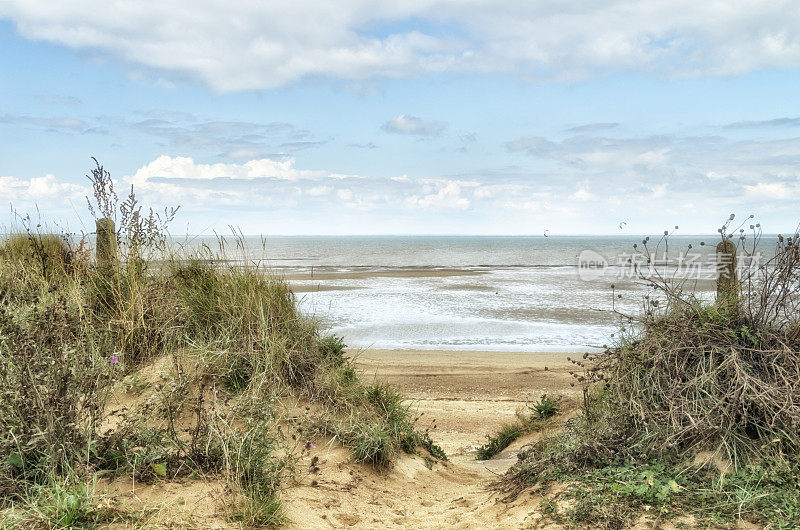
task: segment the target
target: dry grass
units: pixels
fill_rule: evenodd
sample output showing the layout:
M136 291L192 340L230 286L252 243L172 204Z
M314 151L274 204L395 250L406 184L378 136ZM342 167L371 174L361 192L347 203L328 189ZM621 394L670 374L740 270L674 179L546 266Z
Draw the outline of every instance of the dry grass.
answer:
M93 210L119 220L119 260L110 268L97 268L84 250L85 241L73 248L71 239L40 233L23 217L21 231L0 243L0 449L6 457L0 459L0 497L3 507L31 522L64 515L71 525L95 525L105 516L93 508L92 499L78 494L99 473L126 474L143 481L169 480L198 473L227 478L238 502L225 512L244 525L278 524L283 520L279 492L294 479L294 459L310 439L307 418L292 413L294 402L311 403L322 421L344 427L342 439L357 459L385 466L401 451L415 451L418 444L432 449L431 440L414 431L414 419L394 390L362 385L351 362L342 355L342 341L323 336L316 324L298 311L294 295L282 279L262 270L231 266L222 254L175 255L167 251L165 224L175 212L143 214L132 193L120 202L109 176L98 164L91 177L95 193ZM163 368L139 387L131 376L155 366ZM110 400L134 389L138 398L121 408ZM60 508L78 499L84 504L74 512Z
M538 441L520 455L520 461L498 483L498 487L512 496L535 484L559 480L580 485L571 494L573 498L587 500L586 492L595 492L594 504L623 502L629 518L644 504L659 503L664 514L690 512L705 518L697 503L715 501L715 514L726 521L745 512L751 520L767 521L781 528L800 515L797 478L800 431L800 273L799 235L779 239L772 259L744 273L734 292L722 293L715 302L703 301L684 291L682 282L657 274L641 277L654 293L645 299L642 316L625 316L621 337L616 345L605 352L573 360L575 383L584 386L584 400L580 416L568 424L563 434ZM733 473L726 478L715 469L691 470L694 455L706 450L729 463ZM734 230L741 250L749 244L743 231ZM720 230L721 237L730 241L728 222ZM644 252L651 255L644 240ZM747 252L756 253L755 244Z

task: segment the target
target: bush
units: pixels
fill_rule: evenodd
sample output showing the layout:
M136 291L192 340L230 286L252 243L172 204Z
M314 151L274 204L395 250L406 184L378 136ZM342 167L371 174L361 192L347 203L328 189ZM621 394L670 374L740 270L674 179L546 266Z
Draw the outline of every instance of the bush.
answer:
M673 306L666 312L646 321L642 335L625 341L600 362L606 380L605 397L614 411L626 418L632 431L643 434L645 443L655 451L683 451L722 446L725 455L738 465L756 454L779 452L793 455L800 447L800 343L800 329L788 328L780 331L754 323L738 312L719 307L693 303Z
M659 274L646 278L654 293L645 300L645 313L638 317L631 317L617 344L602 355L584 355L585 361L574 362L586 371L577 380L595 388L595 403L585 403L584 410L588 419L616 426L620 438L631 438L625 445L656 455L718 449L737 467L755 459L797 454L800 446L800 308L797 301L800 294L800 233L788 238L779 237L773 259L746 270L731 292L720 293L716 302L701 301L692 294L684 292L680 283ZM720 230L723 241L730 242L727 223ZM745 235L740 235L740 251L745 252ZM758 250L754 244L747 252L754 254Z
M335 335L330 335L323 337L320 341L320 348L324 356L338 364L342 363L344 359L346 346L343 338Z
M496 485L512 497L531 485L567 480L576 486L566 494L580 500L572 514L573 520L588 522L592 503L612 509L616 521L631 521L631 511L641 512L644 504L658 506L661 515L692 512L702 520L716 516L726 523L745 514L752 520L788 529L798 513L797 499L800 440L800 243L800 233L788 238L779 237L773 259L748 270L713 302L701 300L683 290L681 281L656 273L641 278L653 289L645 299L643 315L625 319L618 343L601 354L584 354L582 360L571 360L579 368L573 375L585 392L580 416L566 424L564 434L541 439L520 453L520 460ZM721 474L715 469L695 469L693 455L708 449L733 465L733 473ZM730 242L727 223L719 231L724 241ZM651 259L647 238L643 243L647 260ZM746 237L738 236L740 250L744 250ZM714 506L714 512L703 511L703 506ZM747 252L756 253L755 244Z
M7 305L0 305L0 454L6 455L0 463L0 489L12 494L24 491L26 482L42 483L52 472L70 468L78 462L87 463L87 451L96 436L97 428L102 417L108 390L113 379L111 358L102 355L98 348L98 339L87 324L67 304L63 297L48 303L35 306L20 315L14 315Z

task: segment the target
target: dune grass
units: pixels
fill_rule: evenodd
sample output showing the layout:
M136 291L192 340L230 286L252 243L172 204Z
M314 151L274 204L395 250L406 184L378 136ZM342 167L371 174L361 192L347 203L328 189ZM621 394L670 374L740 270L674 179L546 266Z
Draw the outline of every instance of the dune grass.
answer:
M99 166L93 173L96 211L119 218L119 258L110 269L95 266L83 243L75 246L72 239L39 232L27 225L0 243L0 456L0 502L7 518L25 525L77 526L127 519L127 514L99 510L91 498L91 485L100 476L130 475L138 480L157 481L195 474L222 476L230 482L233 498L229 516L245 525L275 525L284 521L279 492L298 477L293 462L313 436L309 419L293 412L297 402L313 406L317 423L337 426L328 432L352 450L355 459L387 467L398 453L436 447L414 428L415 419L400 395L388 386L362 384L339 338L324 336L314 322L299 312L293 293L280 277L254 268L230 266L223 256L206 252L184 255L168 252L164 227L156 214L142 214L132 193L124 202L117 199L109 175ZM115 405L119 395L136 396L128 407Z
M501 452L522 436L542 429L548 419L558 414L559 410L559 404L562 398L546 394L543 394L538 401L529 406L529 414L518 413L516 421L502 425L496 434L487 436L487 443L477 448L476 460L489 460Z
M496 485L512 497L529 487L559 482L568 486L557 496L570 499L571 508L566 511L548 503L550 517L557 522L623 529L643 515L657 521L690 514L700 526L730 524L740 519L774 528L794 528L800 519L800 317L796 303L800 292L800 253L797 234L779 240L774 259L740 279L737 293L720 297L714 302L698 300L671 278L648 279L655 293L646 299L642 317L626 317L618 343L603 353L573 359L575 383L584 387L584 398L580 415L566 423L561 434L539 440L520 453L520 460Z

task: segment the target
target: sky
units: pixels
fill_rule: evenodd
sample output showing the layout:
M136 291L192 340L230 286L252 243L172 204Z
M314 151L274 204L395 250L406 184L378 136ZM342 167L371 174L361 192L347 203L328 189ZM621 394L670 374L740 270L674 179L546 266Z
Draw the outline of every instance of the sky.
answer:
M73 232L93 229L85 207L94 156L112 173L119 191L133 186L141 203L158 208L181 205L172 233L210 234L236 227L246 234L555 234L647 234L679 225L681 233L712 233L733 213L742 218L753 214L768 233L794 230L800 219L800 1L667 1L447 0L291 2L16 0L0 0L0 226L17 226L16 214L28 212Z

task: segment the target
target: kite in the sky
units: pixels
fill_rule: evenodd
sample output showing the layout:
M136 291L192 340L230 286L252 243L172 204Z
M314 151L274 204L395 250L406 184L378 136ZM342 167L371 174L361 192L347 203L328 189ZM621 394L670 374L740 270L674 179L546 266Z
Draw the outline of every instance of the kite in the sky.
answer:
M622 230L627 224L627 223L623 221L624 222L620 222L619 225L620 230Z
M548 235L549 229L545 230L543 235L545 236L543 237L549 237Z

